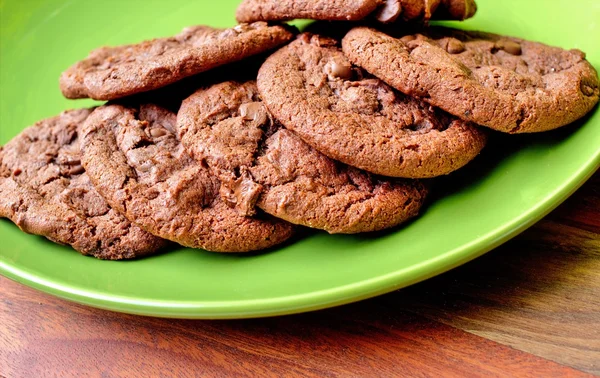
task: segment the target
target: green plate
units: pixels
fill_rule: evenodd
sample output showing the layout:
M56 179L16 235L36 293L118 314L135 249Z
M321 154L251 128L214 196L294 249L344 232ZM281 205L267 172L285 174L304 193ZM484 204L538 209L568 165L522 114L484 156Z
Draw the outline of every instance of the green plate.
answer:
M0 273L25 284L55 295L92 306L130 313L169 317L196 318L237 318L287 314L339 305L385 293L431 277L464 263L503 243L543 217L576 190L598 168L600 161L600 111L585 120L563 130L542 135L495 138L490 148L477 161L461 172L439 181L438 191L421 218L398 230L367 236L331 236L317 232L304 235L296 242L267 253L243 256L213 254L198 250L178 249L155 257L129 262L105 262L81 256L69 248L55 245L42 238L24 234L8 221L0 219ZM58 78L62 70L98 46L128 43L176 33L185 26L203 23L219 26L233 26L237 0L213 2L181 0L28 1L0 0L1 23L0 66L0 143L4 144L26 126L68 108L89 106L89 101L69 101L62 98L58 88ZM479 14L463 26L513 35L586 51L592 64L600 67L600 3L596 0L554 0L550 6L547 0L479 0Z

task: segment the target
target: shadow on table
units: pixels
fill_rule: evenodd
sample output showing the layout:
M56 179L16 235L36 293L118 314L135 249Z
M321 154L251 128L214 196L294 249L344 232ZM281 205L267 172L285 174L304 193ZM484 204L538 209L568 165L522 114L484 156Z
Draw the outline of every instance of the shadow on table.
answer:
M428 337L443 343L438 337L446 331L438 328L442 324L467 331L566 365L590 372L600 371L595 361L600 351L600 338L590 330L600 325L600 300L597 294L600 290L600 228L594 219L600 219L600 198L597 191L600 175L597 174L580 192L577 197L568 201L542 222L505 245L474 261L452 271L417 285L377 298L337 308L312 313L269 319L184 323L188 326L213 329L251 347L253 342L264 344L266 334L274 354L287 354L307 348L328 352L319 357L317 352L312 358L339 358L341 363L345 353L352 353L358 345L380 355L386 355L388 349L400 351L420 344ZM587 220L574 217L583 207L589 216L586 227L579 227ZM590 210L589 202L597 204Z

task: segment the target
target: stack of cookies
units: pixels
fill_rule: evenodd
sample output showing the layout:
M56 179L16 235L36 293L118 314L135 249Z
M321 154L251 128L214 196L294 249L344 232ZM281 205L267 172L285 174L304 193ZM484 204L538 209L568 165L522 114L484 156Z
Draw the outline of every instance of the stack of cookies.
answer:
M125 46L99 48L64 72L60 79L61 92L69 99L90 98L109 102L94 109L71 110L33 125L0 149L0 216L9 218L23 230L72 247L83 254L103 259L136 258L154 253L170 243L217 252L246 252L269 248L288 240L299 225L334 233L362 233L392 228L418 215L426 197L430 180L463 168L484 149L491 130L506 133L533 133L555 129L581 119L599 100L598 76L581 51L562 49L520 39L479 32L427 26L432 19L465 20L476 13L474 0L243 0L236 15L240 24L226 31L205 26L188 27L178 35ZM298 18L319 20L302 33L281 22Z

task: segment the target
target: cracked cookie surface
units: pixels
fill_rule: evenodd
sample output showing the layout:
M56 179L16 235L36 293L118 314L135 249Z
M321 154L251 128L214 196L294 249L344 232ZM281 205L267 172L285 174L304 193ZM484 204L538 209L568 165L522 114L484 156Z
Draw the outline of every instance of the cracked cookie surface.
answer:
M84 124L82 138L83 163L97 189L111 205L148 232L188 247L204 249L217 252L244 252L268 248L287 240L292 235L292 225L261 214L255 218L243 216L223 202L219 195L220 182L186 153L176 134L176 114L155 105L145 104L137 107L127 107L119 105L108 105L96 109Z
M59 116L41 121L26 129L0 149L0 216L11 220L25 232L40 235L61 244L68 244L81 253L103 259L120 259L140 257L154 253L166 245L166 241L141 230L108 205L92 185L81 164L79 128L92 111L87 109L65 111Z
M87 58L74 64L61 75L60 87L64 96L72 99L89 97L98 100L111 100L160 88L190 76L276 48L293 38L293 34L288 28L281 26L270 26L263 22L248 24L242 24L230 29L217 29L206 26L195 26L186 28L175 37L154 39L137 44L113 47L102 47L91 52Z
M359 27L350 31L343 40L343 50L350 60L404 93L420 98L461 118L507 133L526 133L547 131L572 123L590 111L598 102L600 92L597 72L585 59L585 54L578 50L567 50L521 39L480 32L468 32L447 28L434 28L422 33L393 37L369 28Z
M476 157L486 144L486 132L468 123L455 118L423 102L401 94L379 80L368 76L366 72L352 65L333 40L309 34L303 34L298 39L269 57L260 69L257 83L262 98L270 112L287 128L295 132L307 143L329 157L355 167L384 176L411 178L430 178L450 173L462 167Z
M291 131L286 129L270 115L263 103L254 81L242 82L225 82L197 92L185 100L178 114L178 130L183 144L194 158L208 165L222 181L221 194L229 204L245 214L252 214L255 205L270 214L293 223L325 230L331 233L354 233L374 231L393 227L417 215L425 199L426 191L424 185L417 181L388 179L375 176L332 160L311 147Z

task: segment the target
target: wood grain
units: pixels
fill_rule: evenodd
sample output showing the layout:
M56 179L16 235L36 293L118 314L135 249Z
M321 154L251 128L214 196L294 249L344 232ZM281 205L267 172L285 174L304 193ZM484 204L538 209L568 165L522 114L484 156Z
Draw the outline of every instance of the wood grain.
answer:
M2 335L0 362L1 371L9 377L38 377L53 372L60 376L79 376L84 372L89 376L129 377L134 376L310 376L318 377L403 376L502 376L508 373L514 376L525 376L542 373L546 376L585 376L579 372L442 324L392 308L379 301L371 301L321 312L280 318L238 321L193 321L156 319L117 314L67 303L1 278L2 295L0 315Z
M9 377L68 376L115 377L148 376L316 376L320 377L399 376L544 376L590 376L585 373L599 373L600 289L600 226L600 175L596 175L575 197L533 228L506 245L475 261L437 278L395 293L344 307L313 313L279 318L236 321L192 321L146 318L108 312L76 305L38 292L0 277L0 375Z
M579 192L541 222L520 236L482 258L446 274L401 292L399 296L387 298L410 303L404 309L521 350L526 351L581 370L600 375L600 174L596 174Z

